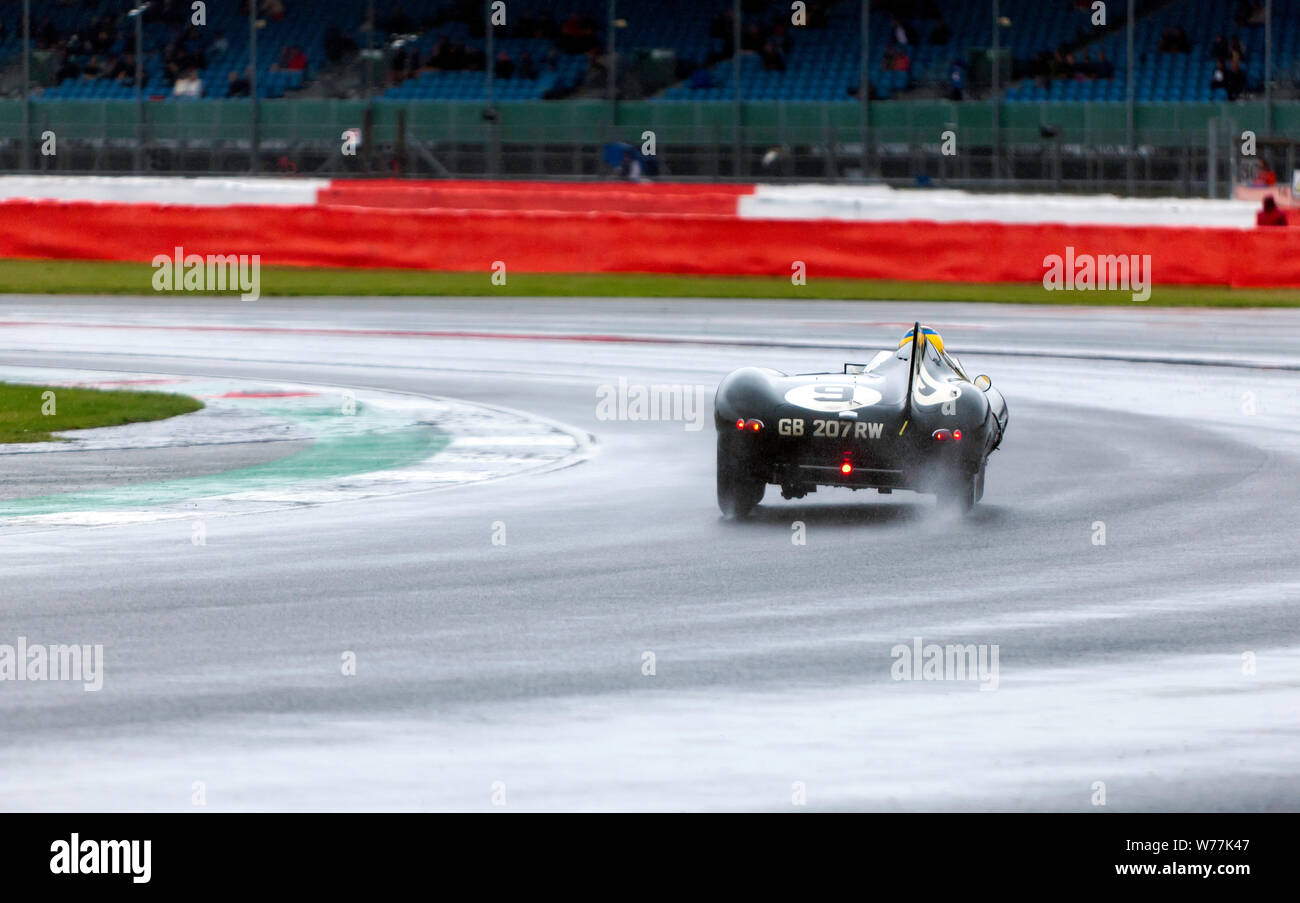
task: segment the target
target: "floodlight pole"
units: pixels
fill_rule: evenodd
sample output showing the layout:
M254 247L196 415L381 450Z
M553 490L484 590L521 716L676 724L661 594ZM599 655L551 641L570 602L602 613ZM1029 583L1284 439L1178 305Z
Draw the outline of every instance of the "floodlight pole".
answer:
M250 58L250 73L249 78L251 103L249 164L251 173L258 173L260 166L259 154L260 136L260 108L258 78L257 29L257 0L249 0Z
M991 102L992 136L992 173L995 185L999 177L1000 137L1000 113L999 94L1001 86L1000 81L999 49L1000 45L1000 11L999 0L992 0L992 57L991 61L992 75L992 98Z
M136 136L133 160L133 170L139 174L143 168L144 119L143 86L143 15L149 4L145 2L133 9L129 14L134 20L135 54L135 90L136 112Z
M608 0L607 39L607 94L610 106L611 123L615 123L617 98L616 80L617 74L616 47L616 0Z
M741 132L742 106L742 66L741 51L742 29L742 0L733 0L733 61L732 68L733 90L733 176L739 178L742 173L741 159L743 154Z
M490 109L494 101L495 83L495 51L494 30L491 18L491 2L488 0L484 5L485 12L486 48L485 72L486 78L486 102Z
M23 115L22 170L31 170L31 142L30 75L30 0L24 0L22 29L23 35Z
M487 156L485 165L488 175L498 175L500 167L500 143L499 118L493 109L495 100L495 36L492 18L492 0L484 0L485 18L485 42L486 110L490 113L486 119L488 132L487 143Z
M870 0L862 0L861 9L861 52L859 86L859 95L861 114L861 161L862 175L864 182L868 177L869 170L871 133L870 130L870 17L871 5Z
M1126 38L1127 71L1126 78L1126 143L1127 147L1126 160L1126 176L1128 193L1131 197L1135 192L1134 156L1135 152L1135 71L1134 48L1135 24L1135 0L1128 0L1127 7Z

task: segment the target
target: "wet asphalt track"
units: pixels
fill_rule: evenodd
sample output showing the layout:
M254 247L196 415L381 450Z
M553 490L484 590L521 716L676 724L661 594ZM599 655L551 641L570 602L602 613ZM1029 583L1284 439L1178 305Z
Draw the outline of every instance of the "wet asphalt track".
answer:
M1300 428L1300 311L1167 311L898 304L499 300L53 299L0 298L0 363L282 379L432 393L529 410L587 430L598 443L589 461L547 474L417 495L210 520L202 548L185 522L0 532L0 642L103 643L107 665L101 693L66 684L0 683L0 809L191 809L194 782L204 782L208 809L492 809L494 788L507 809L788 809L801 786L809 809L1091 809L1102 781L1108 809L1300 809ZM1012 418L1004 447L991 458L985 500L967 521L940 518L930 497L826 491L785 502L772 490L750 524L722 523L713 500L713 428L597 419L597 386L618 382L713 386L729 369L752 362L793 370L833 368L893 342L915 318L937 327L971 370L988 373L1008 398ZM982 692L977 681L892 681L892 646L923 642L998 644L998 689ZM356 652L357 676L340 675L343 652ZM793 521L805 524L807 545L791 544ZM491 543L495 522L505 524L505 545Z

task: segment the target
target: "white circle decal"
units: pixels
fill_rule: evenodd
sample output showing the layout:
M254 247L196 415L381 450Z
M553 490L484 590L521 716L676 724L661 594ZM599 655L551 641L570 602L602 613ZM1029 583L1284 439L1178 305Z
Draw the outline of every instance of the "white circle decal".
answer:
M784 396L786 402L813 411L833 413L851 410L875 404L881 400L882 396L880 392L867 386L847 382L841 383L820 382L801 385L789 390Z

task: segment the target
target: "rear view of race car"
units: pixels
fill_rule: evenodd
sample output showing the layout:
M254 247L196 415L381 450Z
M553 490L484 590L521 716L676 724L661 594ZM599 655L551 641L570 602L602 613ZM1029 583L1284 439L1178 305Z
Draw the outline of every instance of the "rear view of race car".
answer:
M714 402L717 432L717 490L719 507L727 518L745 518L762 499L768 484L780 485L783 498L800 498L824 485L887 492L904 489L936 494L940 504L968 512L983 495L987 456L1000 444L1007 422L1006 402L985 375L969 379L959 363L945 351L940 335L918 323L905 335L897 350L879 350L867 364L845 364L842 372L788 375L772 370L749 367L734 371L721 382Z

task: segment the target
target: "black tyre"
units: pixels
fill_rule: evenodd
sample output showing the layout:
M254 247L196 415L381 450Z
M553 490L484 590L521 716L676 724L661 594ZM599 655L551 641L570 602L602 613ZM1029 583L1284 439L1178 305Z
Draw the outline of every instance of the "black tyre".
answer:
M982 474L958 474L949 479L937 494L937 505L940 509L959 512L963 514L969 513L982 494Z
M748 516L756 505L762 500L767 484L755 471L754 457L724 434L719 434L717 444L717 496L719 508L727 519L742 519Z

